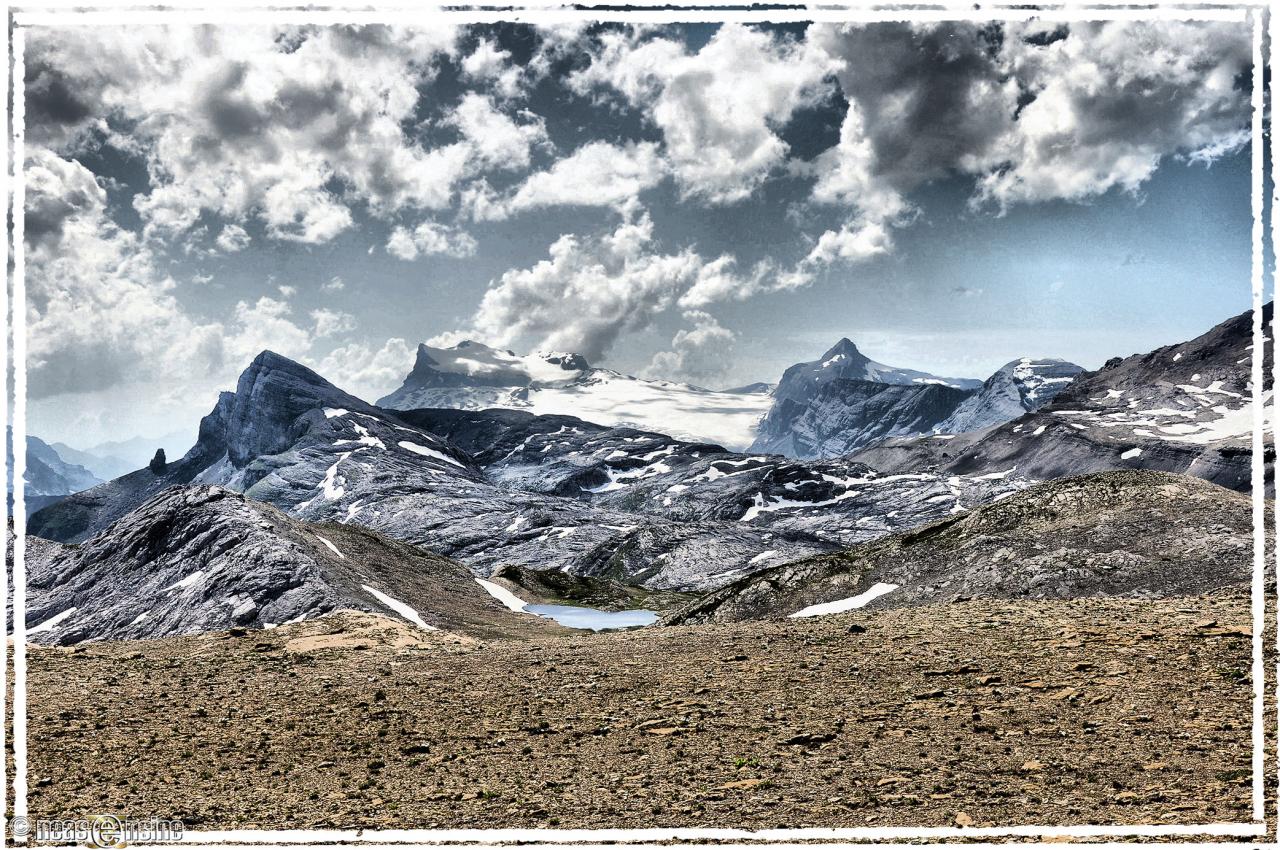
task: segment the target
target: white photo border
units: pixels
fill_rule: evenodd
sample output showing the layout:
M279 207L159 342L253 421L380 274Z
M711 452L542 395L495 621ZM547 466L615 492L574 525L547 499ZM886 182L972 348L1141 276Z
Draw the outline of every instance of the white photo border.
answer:
M577 7L543 0L510 6L448 6L442 3L290 6L243 0L170 0L163 6L101 0L91 6L74 0L44 0L37 5L3 5L9 28L0 83L10 96L4 104L9 133L0 143L9 189L11 228L0 255L10 272L2 327L12 346L13 386L9 397L10 348L0 348L0 385L8 402L0 412L0 422L12 426L12 446L25 446L27 398L25 255L23 242L25 105L24 76L25 30L43 26L107 26L161 24L303 24L326 25L468 23L554 24L583 21L653 23L739 22L744 23L826 22L1058 21L1062 22L1151 20L1249 22L1253 30L1251 145L1251 284L1253 300L1252 395L1253 431L1251 469L1254 560L1250 595L1252 618L1252 819L1244 823L962 827L887 827L782 829L662 828L654 829L260 830L188 831L180 842L133 847L229 850L355 844L366 850L420 845L445 850L515 845L572 846L580 850L647 850L675 842L711 843L722 849L898 846L908 841L933 847L978 850L1080 839L1095 847L1122 850L1151 846L1146 842L1096 841L1101 838L1167 839L1159 843L1182 848L1280 847L1280 816L1274 834L1267 831L1264 632L1266 603L1264 573L1267 530L1280 539L1280 511L1271 530L1265 523L1265 449L1280 446L1280 424L1266 421L1262 388L1267 341L1262 326L1262 305L1276 294L1276 269L1265 270L1268 227L1272 252L1280 242L1279 185L1265 199L1267 106L1276 104L1276 79L1264 86L1264 67L1273 65L1280 33L1279 0L1198 0L1192 3L1059 3L1036 7L1005 2L980 4L955 1L877 5L873 2L745 8L734 0L705 0L678 8L662 0L632 0L627 6ZM0 793L0 850L28 844L13 841L10 825L28 819L25 571L25 451L13 450L0 463L13 459L11 577L0 572L0 594L13 603L12 775L0 757L0 790L12 781L12 794ZM1277 712L1273 732L1280 728L1280 663L1275 665ZM1270 167L1280 160L1280 140L1270 136ZM0 713L9 711L8 686L0 687ZM0 655L0 684L7 680L8 651ZM8 724L0 724L0 753L4 753ZM1280 748L1276 756L1275 791L1280 788ZM1273 357L1272 380L1280 379L1280 365ZM1280 628L1275 630L1275 647L1280 652Z

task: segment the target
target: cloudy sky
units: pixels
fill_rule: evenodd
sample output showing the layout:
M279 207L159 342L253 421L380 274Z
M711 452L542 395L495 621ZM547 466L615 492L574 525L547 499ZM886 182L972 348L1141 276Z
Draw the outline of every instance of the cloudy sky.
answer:
M343 387L371 399L399 385L418 342L475 339L518 350L569 349L617 370L717 387L771 379L846 335L877 360L949 375L983 377L1015 356L1062 356L1086 366L1192 336L1249 306L1249 30L1244 24L955 24L935 25L468 26L456 28L37 27L26 34L26 222L31 432L76 445L190 427L263 347L306 362Z

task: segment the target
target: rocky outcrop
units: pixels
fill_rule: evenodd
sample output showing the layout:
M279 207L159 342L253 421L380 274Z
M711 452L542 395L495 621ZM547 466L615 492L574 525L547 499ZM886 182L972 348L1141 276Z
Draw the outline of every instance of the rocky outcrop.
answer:
M45 543L28 549L27 621L32 642L70 644L86 640L150 638L241 627L268 628L341 610L358 610L397 618L426 631L438 630L481 637L548 632L545 620L510 612L479 585L464 566L356 527L302 523L267 505L215 486L195 485L168 488L85 543L71 547Z
M1150 598L1211 593L1248 584L1253 561L1251 499L1194 477L1144 471L1118 471L1046 482L956 516L834 554L779 566L747 576L694 602L667 618L669 623L725 622L844 610L901 607L972 598L1068 598L1098 596Z

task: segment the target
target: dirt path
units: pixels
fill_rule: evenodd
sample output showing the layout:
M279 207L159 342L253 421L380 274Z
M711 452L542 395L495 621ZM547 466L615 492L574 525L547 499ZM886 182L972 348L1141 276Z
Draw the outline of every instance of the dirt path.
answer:
M882 825L1164 823L1244 821L1249 818L1250 706L1248 603L1244 598L1157 601L978 602L804 621L673 628L484 645L405 637L403 627L375 629L347 615L273 631L31 651L31 805L33 817L101 812L180 817L192 828L721 826L757 828Z

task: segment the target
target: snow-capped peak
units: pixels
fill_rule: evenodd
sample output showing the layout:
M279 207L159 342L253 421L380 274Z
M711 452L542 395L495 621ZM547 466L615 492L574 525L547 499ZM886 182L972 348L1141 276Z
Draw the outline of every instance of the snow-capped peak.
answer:
M716 392L676 382L636 378L607 369L591 367L580 354L546 351L523 355L467 340L448 349L420 344L415 366L399 389L378 401L378 406L395 409L436 408L472 409L515 408L538 414L566 414L604 425L630 425L684 439L714 442L737 450L753 440L757 422L770 405L770 397L762 393Z
M497 349L472 340L465 340L449 348L437 348L423 344L419 344L415 366L410 376L418 386L456 386L469 385L514 387L576 380L591 368L585 359L576 354L559 352L538 352L528 355L519 355L509 350Z

